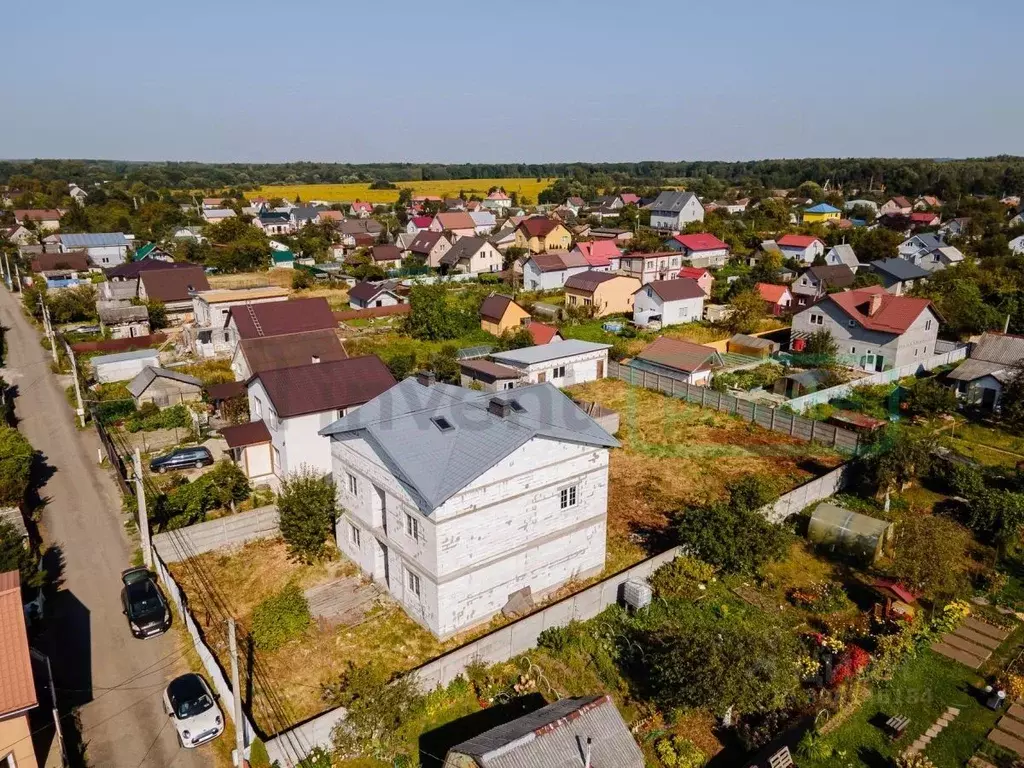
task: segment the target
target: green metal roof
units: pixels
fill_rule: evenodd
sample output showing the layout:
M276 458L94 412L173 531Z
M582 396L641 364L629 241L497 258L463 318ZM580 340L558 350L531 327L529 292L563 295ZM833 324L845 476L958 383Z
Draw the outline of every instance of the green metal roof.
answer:
M295 262L295 257L292 251L288 250L273 250L271 255L273 263Z

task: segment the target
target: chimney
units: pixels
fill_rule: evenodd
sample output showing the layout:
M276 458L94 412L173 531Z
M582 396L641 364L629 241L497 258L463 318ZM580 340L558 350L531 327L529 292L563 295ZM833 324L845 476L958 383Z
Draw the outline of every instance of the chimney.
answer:
M434 372L430 371L419 371L416 375L416 379L419 384L425 387L432 387L436 382L436 376Z
M492 398L488 404L488 412L501 418L506 418L509 414L511 407L509 403L498 398Z
M882 301L882 292L871 294L868 310L868 316L874 316L881 307Z
M317 355L316 356L315 354L311 356L311 364L317 364L321 362L321 358Z

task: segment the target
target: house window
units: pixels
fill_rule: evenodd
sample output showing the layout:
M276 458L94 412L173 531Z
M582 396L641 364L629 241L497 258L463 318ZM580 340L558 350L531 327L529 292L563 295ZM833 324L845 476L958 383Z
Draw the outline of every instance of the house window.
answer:
M344 409L339 409L337 412L337 418L340 419L344 417L347 413L347 409L342 408Z
M809 320L811 324L823 325L823 315L816 313L810 313Z
M408 535L414 539L419 539L419 521L412 515L407 512L405 516L406 520L406 531Z
M358 482L357 477L350 473L346 473L347 475L348 487L348 492L352 495L358 495Z
M851 354L856 354L856 348L855 346L851 346L850 351Z
M350 523L349 526L349 543L358 548L361 546L360 529Z
M506 382L502 382L501 389L506 390L510 390L514 388L514 382L510 381Z
M421 595L421 585L419 576L411 571L407 571L407 582L409 590L418 597Z
M253 407L254 415L256 419L261 419L263 414L262 407L262 401L257 397L253 397Z
M565 375L565 366L560 366L553 369L552 378L563 378Z
M585 306L589 306L593 305L593 300L590 298L584 298L583 301L583 305Z
M933 322L929 319L925 321L925 331L929 331Z
M573 295L569 295L569 301L570 305L574 305L574 307L577 303L577 296Z
M560 490L560 509L565 510L576 506L578 498L578 486L571 486Z
M276 446L272 446L273 454L273 462L275 470L283 471L280 451Z

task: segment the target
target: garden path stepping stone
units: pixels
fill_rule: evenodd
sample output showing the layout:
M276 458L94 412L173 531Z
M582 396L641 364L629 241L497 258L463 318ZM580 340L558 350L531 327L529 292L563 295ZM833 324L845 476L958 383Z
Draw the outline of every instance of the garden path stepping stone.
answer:
M997 728L989 733L988 739L999 745L1004 747L1024 757L1024 741L1013 736Z
M990 650L984 647L978 645L956 634L946 634L939 641L957 648L976 657L983 659L989 658L991 654Z
M998 640L1003 640L1010 634L1010 630L1006 630L984 622L972 616L968 616L963 623L963 626Z
M996 727L1011 734L1020 738L1024 738L1024 724L1012 718L1004 717L997 722Z
M971 669L977 670L983 664L984 659L978 657L960 650L940 641L932 644L931 649L937 653L959 662Z
M960 714L960 710L955 707L951 706L946 708L947 713L952 716L955 717Z
M1022 706L1018 703L1013 703L1007 711L1006 713L1008 716L1020 721L1024 722L1024 706Z
M960 627L954 633L956 636L961 637L987 649L994 650L999 646L1001 641L966 627Z

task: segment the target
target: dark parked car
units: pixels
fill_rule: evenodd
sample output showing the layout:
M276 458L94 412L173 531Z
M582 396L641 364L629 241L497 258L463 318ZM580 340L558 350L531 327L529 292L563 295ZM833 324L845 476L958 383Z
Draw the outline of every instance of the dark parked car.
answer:
M214 464L214 459L209 449L203 446L177 449L169 453L150 460L150 471L163 473L172 470L178 470L190 468L199 468Z
M164 633L171 625L171 614L166 601L155 581L152 573L143 567L129 568L122 572L122 599L123 611L127 618L133 636L142 639Z

